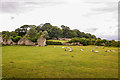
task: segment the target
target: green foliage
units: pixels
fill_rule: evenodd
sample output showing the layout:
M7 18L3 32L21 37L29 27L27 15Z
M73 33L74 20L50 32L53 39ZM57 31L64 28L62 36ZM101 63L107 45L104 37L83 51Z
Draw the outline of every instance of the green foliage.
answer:
M23 37L20 36L12 37L11 35L11 39L15 42L17 42Z
M52 26L52 28L51 28L49 33L49 37L53 38L57 38L57 39L61 37L62 37L62 33L63 33L61 29L56 26Z
M29 29L27 33L28 37L33 38L37 35L37 30L36 32L35 28L30 28L32 29Z
M46 44L49 45L62 45L62 43L60 42L48 41L46 41Z
M2 37L6 39L6 40L10 38L10 32L8 31L2 31Z
M73 39L69 41L69 43L78 42L79 42L85 46L89 44L89 40L85 38L71 38Z

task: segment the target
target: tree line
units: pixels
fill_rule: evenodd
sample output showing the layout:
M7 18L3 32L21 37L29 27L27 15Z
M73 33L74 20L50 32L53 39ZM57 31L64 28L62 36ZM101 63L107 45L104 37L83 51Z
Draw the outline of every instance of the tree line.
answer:
M90 39L84 38L71 38L73 39L69 41L69 43L80 42L83 46L92 45L101 46L105 46L112 47L110 46L115 47L120 47L120 41L110 40L103 39L99 38L95 39L92 39L88 38Z
M83 38L89 38L96 39L96 36L89 33L80 32L80 31L76 29L72 30L67 26L61 25L61 28L57 27L58 26L53 26L49 23L44 23L46 24L37 25L39 26L33 25L24 25L19 28L15 29L15 31L10 31L12 32L6 31L2 31L1 34L2 32L2 37L6 39L10 38L14 41L16 42L21 38L25 36L28 36L28 38L35 42L38 37L38 35L41 35L43 31L44 32L45 32L49 35L45 38L49 39L56 38L56 39L61 38L73 38L77 37L81 38L85 37Z

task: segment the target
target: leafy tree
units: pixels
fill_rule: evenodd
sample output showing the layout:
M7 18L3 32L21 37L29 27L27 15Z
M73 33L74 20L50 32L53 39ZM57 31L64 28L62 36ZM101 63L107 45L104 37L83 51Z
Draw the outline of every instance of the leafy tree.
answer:
M27 32L27 36L31 38L34 38L37 34L37 30L36 32L35 28L33 28L29 29L29 31Z
M2 37L6 39L9 39L10 37L10 32L8 31L2 31Z
M62 37L62 30L56 26L53 26L50 30L49 37L52 38L57 38L57 39L61 37Z

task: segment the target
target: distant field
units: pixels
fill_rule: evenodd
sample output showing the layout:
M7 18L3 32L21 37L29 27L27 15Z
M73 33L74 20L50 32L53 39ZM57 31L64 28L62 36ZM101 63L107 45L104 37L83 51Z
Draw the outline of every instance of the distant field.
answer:
M59 42L69 42L66 40L46 40L48 41Z
M54 46L49 45L51 46L40 47L30 46L4 46L2 49L2 55L3 65L2 63L3 71L3 77L12 78L12 77L21 78L117 78L118 72L118 48L112 47L111 48L105 47L105 49L102 49L102 47L97 47L99 48L95 50L101 51L98 53L94 53L90 51L90 50L94 48L96 46L70 46L73 47L73 52L65 52L64 49L60 48L63 46L56 46L56 48L54 48ZM116 51L114 52L107 52L107 53L104 51L109 49L109 50L111 49ZM84 51L80 51L81 48L85 50Z

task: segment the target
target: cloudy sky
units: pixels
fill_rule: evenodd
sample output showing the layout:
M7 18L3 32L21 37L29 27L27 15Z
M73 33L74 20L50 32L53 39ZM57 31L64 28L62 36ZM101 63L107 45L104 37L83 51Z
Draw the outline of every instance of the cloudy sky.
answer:
M79 29L79 30L84 32L93 34L99 37L107 39L112 39L117 40L118 38L118 0L0 0L0 31L4 31L6 30L10 31L14 30L19 27L25 24L32 25L38 25L46 23L50 23L54 26L58 26L59 28L62 24L63 25L70 27L72 29Z

